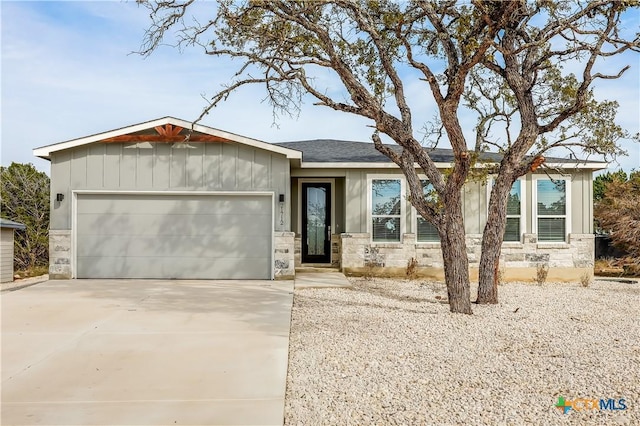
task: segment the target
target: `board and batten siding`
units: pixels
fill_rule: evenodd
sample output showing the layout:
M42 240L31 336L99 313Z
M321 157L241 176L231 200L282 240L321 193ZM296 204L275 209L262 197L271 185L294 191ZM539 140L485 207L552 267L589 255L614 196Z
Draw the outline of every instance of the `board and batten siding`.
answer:
M392 176L404 179L404 176L399 169L353 169L345 171L345 233L362 233L367 232L368 211L367 201L368 179L377 176ZM591 170L575 170L570 173L571 195L571 233L582 234L593 234L593 203L592 190L593 174ZM470 182L465 185L462 196L465 230L467 234L482 234L487 218L487 214L489 191L485 182ZM526 217L524 233L532 233L533 208L532 204L534 188L532 174L521 177L525 188L524 213ZM414 234L410 203L405 199L406 222L405 232Z
M289 160L283 155L235 143L192 143L189 148L174 148L172 143L141 143L137 144L99 143L51 154L51 230L71 229L71 199L73 190L154 191L274 191L277 200L278 194L285 194L285 212L289 212L291 197L289 186ZM284 224L280 224L280 217L274 218L275 230L285 230L290 228L290 215L285 213ZM65 199L61 202L54 201L57 193L64 193Z
M0 233L0 282L4 283L13 281L13 272L14 250L14 230L10 228L1 228Z

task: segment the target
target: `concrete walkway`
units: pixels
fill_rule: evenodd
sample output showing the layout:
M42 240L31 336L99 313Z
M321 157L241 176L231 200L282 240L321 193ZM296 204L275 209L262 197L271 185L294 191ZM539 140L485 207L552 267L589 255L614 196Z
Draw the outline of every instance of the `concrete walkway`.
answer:
M288 354L288 345L293 287L291 281L169 281L147 280L76 280L72 281L50 281L15 291L2 293L2 389L1 424L94 425L151 425L282 424L283 420Z
M23 288L44 282L49 280L48 275L43 275L41 276L31 277L4 283L0 283L0 292L11 291L17 290Z
M297 270L295 277L295 289L314 288L329 288L333 287L338 288L348 288L352 286L344 274L340 272L332 270L327 270L323 271L318 268L312 268L305 270Z

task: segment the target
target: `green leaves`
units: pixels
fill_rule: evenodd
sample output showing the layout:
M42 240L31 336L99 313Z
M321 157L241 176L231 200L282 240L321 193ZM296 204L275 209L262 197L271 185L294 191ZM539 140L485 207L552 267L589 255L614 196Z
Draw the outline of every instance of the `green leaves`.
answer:
M619 170L614 172L607 172L596 177L593 182L593 198L596 203L603 199L606 190L606 186L610 183L614 181L621 182L627 182L627 174L623 170Z
M48 247L49 209L49 177L44 173L37 171L32 164L13 163L8 167L0 167L0 190L2 205L1 214L3 218L26 224L26 230L15 232L15 267L18 271L48 264Z
M636 259L640 258L640 175L638 171L632 172L628 180L625 172L620 171L599 176L594 182L594 198L599 197L595 205L594 216L599 227L610 234L612 240L615 245L628 253L631 257Z

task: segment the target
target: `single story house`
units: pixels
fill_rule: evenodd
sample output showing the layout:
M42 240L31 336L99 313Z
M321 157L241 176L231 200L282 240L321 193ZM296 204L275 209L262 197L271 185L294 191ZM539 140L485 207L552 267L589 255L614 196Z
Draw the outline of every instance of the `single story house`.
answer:
M12 282L14 278L14 234L15 230L23 230L27 228L24 224L6 219L0 218L0 283Z
M372 270L382 274L404 274L409 259L416 258L422 276L443 277L443 262L437 232L414 211L407 199L407 185L399 168L376 150L372 143L331 140L317 140L272 144L197 124L175 118L168 117L35 149L34 155L51 161L50 278L270 279L294 277L296 265L334 266L349 274L360 274ZM544 263L550 267L549 279L577 279L585 272L592 272L594 253L592 186L592 171L606 167L604 163L547 159L547 163L559 172L528 174L516 182L511 193L502 259L507 279L534 279L537 265ZM464 210L471 274L477 274L482 232L486 218L490 183L470 182L464 187ZM436 148L430 154L440 168L450 167L451 151Z

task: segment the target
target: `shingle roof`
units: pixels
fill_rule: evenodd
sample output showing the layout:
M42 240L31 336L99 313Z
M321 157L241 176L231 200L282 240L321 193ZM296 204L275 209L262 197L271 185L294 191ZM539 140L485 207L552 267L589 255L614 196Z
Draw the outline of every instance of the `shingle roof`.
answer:
M356 162L387 163L391 161L388 158L377 150L372 142L364 142L348 141L329 139L317 139L319 140L296 141L292 142L278 143L277 145L303 152L303 162ZM449 162L453 159L451 150L436 149L430 152L434 161L439 162ZM396 151L400 152L402 148L397 145L388 145Z
M363 142L328 139L285 142L274 144L287 148L303 152L303 162L333 163L351 162L356 163L390 163L389 159L377 150L372 142ZM434 162L439 163L451 163L453 159L453 150L441 148L425 148ZM586 162L583 160L547 157L546 163L576 164ZM502 154L487 152L481 155L482 160L498 162L502 159ZM388 146L400 154L402 148L397 145ZM607 164L603 162L589 161L588 163Z

